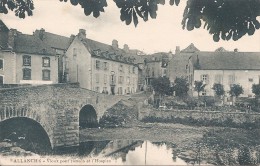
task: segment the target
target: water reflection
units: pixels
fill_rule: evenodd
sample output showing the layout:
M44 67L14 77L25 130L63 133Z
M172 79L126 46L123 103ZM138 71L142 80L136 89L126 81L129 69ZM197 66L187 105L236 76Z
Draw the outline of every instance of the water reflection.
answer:
M61 149L54 151L47 156L60 157L69 156L87 161L89 158L90 164L102 164L106 165L110 163L98 163L101 161L111 161L112 165L183 165L192 164L199 165L203 165L207 164L216 165L256 165L260 163L260 146L250 147L226 141L221 142L218 138L212 136L206 138L206 140L203 139L198 142L193 142L192 144L181 147L169 142L154 142L138 140L114 140L92 141L81 143L79 147ZM13 153L7 152L7 145L1 148L1 142L0 145L0 155L4 152L8 155Z
M90 157L107 158L111 158L116 161L117 164L132 165L160 165L164 164L171 165L184 165L188 164L176 156L177 154L175 149L176 145L169 143L165 143L153 142L137 140L115 140L111 141L91 141L80 144L79 153L81 156Z

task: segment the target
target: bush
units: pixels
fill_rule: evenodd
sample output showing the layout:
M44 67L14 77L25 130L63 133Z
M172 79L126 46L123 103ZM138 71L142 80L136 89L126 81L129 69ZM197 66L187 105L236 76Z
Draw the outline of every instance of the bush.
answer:
M99 123L101 127L121 127L124 123L125 122L124 118L118 116L112 115L106 115L108 116L104 116L101 118Z
M172 123L176 124L176 123L180 124L196 126L212 126L227 127L242 128L247 129L251 129L260 128L260 120L253 122L235 123L232 118L228 118L223 121L219 121L219 119L213 119L209 120L205 119L195 119L191 117L186 117L182 118L171 116L170 118L166 118L156 117L148 116L150 117L145 117L142 121L142 122L149 123L156 123L154 122L163 123Z

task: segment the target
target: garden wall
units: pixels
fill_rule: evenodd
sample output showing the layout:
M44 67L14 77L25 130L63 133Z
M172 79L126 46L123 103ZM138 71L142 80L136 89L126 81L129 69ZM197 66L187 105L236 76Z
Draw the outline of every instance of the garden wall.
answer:
M166 119L179 118L183 119L186 118L191 118L196 120L200 120L202 119L206 121L209 120L217 120L218 122L222 122L228 119L232 119L233 122L238 123L242 123L249 122L251 123L260 120L260 115L259 113L255 113L235 112L212 111L194 110L180 110L176 109L166 110L155 109L151 107L147 106L143 106L139 105L138 120L142 120L148 117L163 119L168 120Z

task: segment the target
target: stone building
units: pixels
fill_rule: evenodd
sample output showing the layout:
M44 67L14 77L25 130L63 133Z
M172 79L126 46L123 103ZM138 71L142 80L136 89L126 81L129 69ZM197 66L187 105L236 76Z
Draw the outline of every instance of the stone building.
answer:
M214 96L214 91L212 88L215 83L219 83L223 85L227 96L229 96L228 92L231 86L235 84L240 84L243 88L244 92L240 97L253 97L254 95L252 92L252 84L260 84L260 52L238 52L236 48L233 52L228 52L221 48L213 52L197 52L192 55L189 59L187 70L188 78L190 85L191 90L193 89L195 81L203 81L206 85L205 90L200 94L203 96ZM197 92L193 92L193 95L197 95Z
M159 52L157 53L156 53L149 55L142 56L142 57L144 60L144 66L142 74L145 80L145 84L147 88L151 88L151 83L153 79L160 77L166 76L166 68L168 64L170 55L172 53Z
M181 78L179 77L187 78L187 66L188 60L191 55L196 52L199 52L199 50L195 47L193 43L191 43L188 47L182 50L181 51L179 46L176 47L175 54L172 54L172 56L169 63L167 67L167 77L169 77L170 81L173 82L176 78L177 77Z
M115 94L128 94L137 92L138 88L138 76L139 68L138 63L135 55L131 54L127 45L124 46L124 49L120 49L118 45L118 41L114 40L112 41L112 45L109 45L92 40L86 37L86 30L80 29L78 34L75 36L66 53L65 68L65 72L67 76L67 82L79 82L81 87L84 88L102 93Z
M0 31L1 35L0 40L0 79L0 83L5 84L46 84L57 83L61 81L62 73L62 64L61 59L63 56L65 51L69 45L70 40L69 38L46 32L44 29L36 30L32 35L24 34L20 32L15 29L9 29L0 19Z

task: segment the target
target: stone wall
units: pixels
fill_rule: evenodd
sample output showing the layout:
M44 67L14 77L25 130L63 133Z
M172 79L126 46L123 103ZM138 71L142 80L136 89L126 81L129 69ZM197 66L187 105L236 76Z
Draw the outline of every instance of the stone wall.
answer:
M52 147L67 146L75 146L79 144L79 111L86 105L92 105L95 109L99 119L104 113L104 112L125 97L123 96L113 96L105 94L96 93L96 92L80 88L78 84L59 84L35 86L22 87L18 87L6 89L0 89L0 122L14 117L27 117L40 123L49 136ZM21 113L22 110L27 112L25 113Z
M260 120L260 114L258 113L254 113L234 112L230 112L212 111L192 110L179 110L175 109L169 110L158 110L151 107L143 107L139 106L139 117L138 115L139 120L141 120L147 117L152 117L165 119L169 119L173 117L176 118L185 118L190 117L194 119L200 119L209 120L218 119L219 122L222 122L229 118L233 120L233 122L238 123L249 122L253 122L257 120Z

